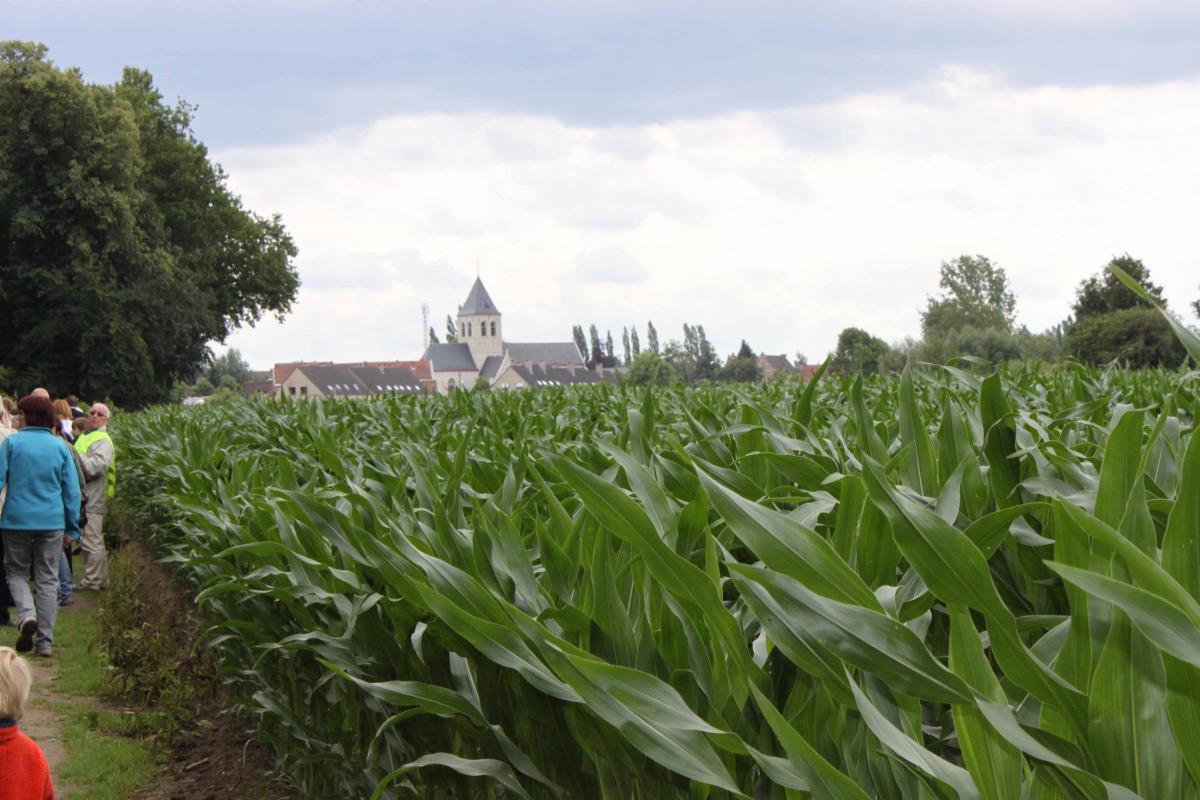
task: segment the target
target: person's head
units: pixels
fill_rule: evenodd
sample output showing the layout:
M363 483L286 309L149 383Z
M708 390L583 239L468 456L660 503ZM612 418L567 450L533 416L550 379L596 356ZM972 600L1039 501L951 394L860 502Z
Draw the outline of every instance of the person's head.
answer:
M55 413L56 419L61 420L72 418L70 407L66 399L61 399L54 400L52 405Z
M78 397L72 394L68 394L65 399L69 407L75 407L79 405L79 401Z
M54 409L49 398L31 394L21 399L18 406L23 415L25 427L37 427L52 428L55 423Z
M30 693L32 676L29 664L10 647L0 647L0 720L20 720Z
M88 419L85 415L72 420L72 435L77 437L88 430Z
M31 396L44 398L48 400L50 399L50 394L45 388L39 387L33 390L30 394Z
M110 414L108 407L102 403L94 403L91 407L88 413L89 425L90 429L97 429L105 426L109 420Z

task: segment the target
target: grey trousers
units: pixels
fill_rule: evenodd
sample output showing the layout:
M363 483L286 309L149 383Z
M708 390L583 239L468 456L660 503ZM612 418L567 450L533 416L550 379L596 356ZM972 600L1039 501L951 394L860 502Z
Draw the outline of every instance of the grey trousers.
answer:
M4 565L7 584L16 608L18 623L35 618L38 624L35 647L49 646L53 640L53 631L57 616L58 568L62 545L63 531L22 531L4 530L1 534L4 538ZM29 576L32 563L36 590L36 605L29 586Z
M87 522L81 534L80 546L85 557L84 578L80 581L76 581L78 587L86 589L98 589L102 588L107 578L107 559L102 530L105 515L88 513Z

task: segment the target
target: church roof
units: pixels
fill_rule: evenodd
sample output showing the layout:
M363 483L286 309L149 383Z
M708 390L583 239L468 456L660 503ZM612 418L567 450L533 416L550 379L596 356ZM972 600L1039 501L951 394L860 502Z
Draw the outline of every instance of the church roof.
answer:
M429 345L421 359L430 361L433 372L458 371L475 371L477 368L468 345L464 343L435 343Z
M499 315L499 312L478 276L468 295L466 300L460 308L459 315L493 314Z
M491 355L486 358L480 368L480 377L490 380L495 378L503 361L503 356Z
M536 343L520 343L504 342L504 348L513 363L524 362L543 362L549 365L585 364L583 358L574 342Z

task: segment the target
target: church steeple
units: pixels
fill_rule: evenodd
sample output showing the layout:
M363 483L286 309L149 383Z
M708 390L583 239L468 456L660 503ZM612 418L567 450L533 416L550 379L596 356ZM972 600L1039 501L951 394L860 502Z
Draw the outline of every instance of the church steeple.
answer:
M465 301L459 309L457 328L459 342L467 344L476 363L480 365L487 356L503 354L501 315L489 295L480 278L477 277Z

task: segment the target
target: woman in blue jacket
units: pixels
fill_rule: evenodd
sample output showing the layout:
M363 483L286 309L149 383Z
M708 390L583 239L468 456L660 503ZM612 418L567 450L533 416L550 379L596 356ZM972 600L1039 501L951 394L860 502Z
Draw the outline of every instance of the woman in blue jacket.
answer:
M7 487L7 496L0 518L0 534L4 539L4 569L8 587L17 610L18 625L17 652L28 652L36 646L38 655L50 656L57 610L58 568L64 532L78 539L78 514L81 500L75 464L67 446L51 432L56 419L50 399L31 395L22 399L18 405L25 418L24 429L0 442L0 488ZM36 607L28 583L32 563L37 592Z

